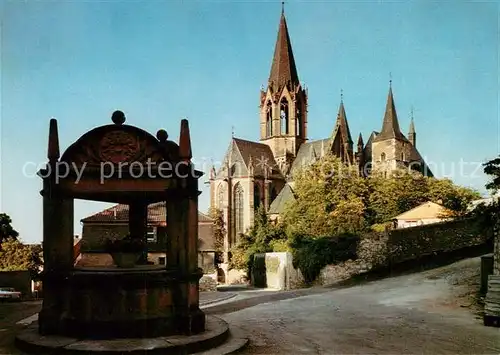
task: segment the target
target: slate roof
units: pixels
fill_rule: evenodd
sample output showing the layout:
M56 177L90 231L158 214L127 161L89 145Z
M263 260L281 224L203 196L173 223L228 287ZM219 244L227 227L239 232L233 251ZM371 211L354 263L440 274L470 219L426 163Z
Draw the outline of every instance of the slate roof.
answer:
M271 204L269 210L268 214L278 214L283 213L287 203L291 201L295 200L295 198L293 190L290 184L288 182L283 188L278 195Z
M284 179L284 178L274 158L272 151L268 145L238 138L232 138L231 142L221 167L217 173L215 178L222 178L227 176L227 169L229 158L231 161L231 175L234 177L248 176L250 159L254 168L254 176L265 176L265 168L267 167L271 169L270 178Z
M394 138L405 141L405 142L409 142L407 138L403 135L400 129L396 110L393 95L392 88L390 86L386 106L382 129L380 133L376 138L376 141L379 141Z
M292 165L290 172L291 178L298 171L304 167L313 163L317 159L321 158L327 153L330 148L331 144L331 139L327 138L304 143L300 147L296 157Z
M372 143L375 138L379 133L380 132L373 131L372 132L369 137L367 142L363 149L363 153L364 155L365 161L371 161L372 159Z
M125 204L118 204L81 220L84 223L128 223L129 215L128 217L129 210L129 206ZM153 225L157 225L166 223L166 211L165 202L159 202L148 205L148 224ZM212 219L201 211L198 215L199 222L211 223Z
M299 84L299 80L298 76L290 39L284 13L282 11L278 33L269 79L269 83L275 93L280 90L287 85L289 89Z
M341 135L343 141L352 145L354 143L353 142L349 127L343 102L341 101L334 130L334 131L332 135L333 140L337 134Z

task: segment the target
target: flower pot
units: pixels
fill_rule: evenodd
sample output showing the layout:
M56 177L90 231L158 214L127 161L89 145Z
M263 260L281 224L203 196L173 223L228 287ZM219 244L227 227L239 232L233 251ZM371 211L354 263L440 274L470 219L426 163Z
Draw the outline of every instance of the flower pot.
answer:
M118 267L123 268L134 268L141 255L141 253L134 253L118 252L116 253L111 253L112 258L114 262Z

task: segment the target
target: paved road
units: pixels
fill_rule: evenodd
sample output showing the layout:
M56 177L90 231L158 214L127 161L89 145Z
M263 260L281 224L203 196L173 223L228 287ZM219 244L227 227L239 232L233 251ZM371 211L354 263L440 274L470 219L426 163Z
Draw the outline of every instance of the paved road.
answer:
M16 324L17 322L38 312L41 306L41 301L28 301L30 302L0 303L0 354L4 355L9 354L16 354L17 352L13 345L15 336L18 331L23 328L23 325Z
M16 333L26 325L18 324L18 322L23 321L28 324L35 320L41 307L41 301L28 301L26 302L16 302L0 303L0 355L15 354L20 354L13 344ZM238 295L233 292L204 292L200 294L200 306L207 307L218 302L226 302Z
M238 326L250 339L251 344L244 354L500 354L500 328L483 327L481 322L469 309L460 307L454 299L457 289L451 286L446 272L437 275L434 271L410 275L382 280L358 286L328 291L306 296L261 304L227 313L220 316L234 326Z
M470 302L466 299L457 299L458 285L467 275L448 267L444 269L386 279L357 286L337 289L316 288L284 292L249 290L244 291L230 290L238 293L237 297L218 303L207 304L203 310L208 314L217 314L228 321L234 330L242 331L252 341L243 354L432 354L500 354L500 329L484 327L469 309L459 307ZM20 327L16 322L38 311L39 303L31 302L22 304L0 305L0 354L18 354L12 346L14 335ZM228 297L221 292L203 298L208 302L216 301L217 297ZM467 269L477 273L479 266L477 258ZM461 267L470 261L458 262Z

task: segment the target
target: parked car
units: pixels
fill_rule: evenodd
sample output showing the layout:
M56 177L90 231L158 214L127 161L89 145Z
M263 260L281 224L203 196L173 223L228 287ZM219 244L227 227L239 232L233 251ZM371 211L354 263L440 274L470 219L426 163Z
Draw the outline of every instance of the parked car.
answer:
M22 296L21 292L17 291L13 288L9 287L0 287L0 301L17 301L21 300Z

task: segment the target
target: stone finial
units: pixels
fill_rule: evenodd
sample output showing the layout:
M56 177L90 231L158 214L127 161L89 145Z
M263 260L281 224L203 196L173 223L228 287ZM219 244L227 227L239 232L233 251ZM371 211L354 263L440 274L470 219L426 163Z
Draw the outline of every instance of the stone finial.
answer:
M49 135L48 150L48 154L47 156L50 162L59 160L60 155L59 146L58 131L57 120L53 118L50 120L49 129Z
M114 123L118 125L122 125L125 121L126 120L125 115L122 111L118 110L114 111L111 118L113 122Z
M184 160L189 160L192 158L192 154L190 138L189 124L187 119L182 119L181 122L181 126L179 142L179 154L181 159Z
M168 133L163 129L159 129L156 135L156 136L160 143L165 143L168 138Z
M311 163L315 162L317 157L313 145L310 146L310 151L309 153L310 157L310 161Z
M216 171L214 166L212 165L211 169L210 170L210 180L214 180L216 175Z
M252 156L249 157L248 167L249 175L252 176L254 175L254 166Z

